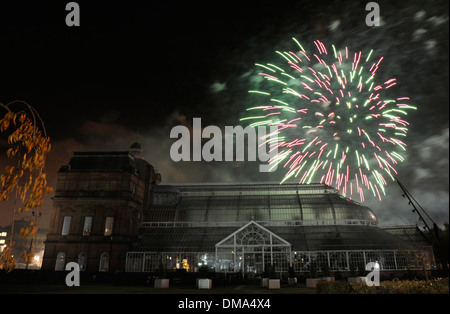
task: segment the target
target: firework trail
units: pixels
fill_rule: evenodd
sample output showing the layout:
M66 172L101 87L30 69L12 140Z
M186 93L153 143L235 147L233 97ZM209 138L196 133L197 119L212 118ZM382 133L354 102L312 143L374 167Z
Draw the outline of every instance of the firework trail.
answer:
M286 173L281 183L295 178L300 183L320 182L338 188L344 196L352 197L356 193L364 202L364 191L369 191L381 200L388 178L394 179L396 165L404 160L403 154L406 150L404 139L407 134L409 124L405 119L408 110L417 108L408 104L409 97L392 97L392 89L397 83L395 77L382 82L377 82L376 76L384 57L372 60L373 49L363 55L362 51L352 52L346 47L338 50L333 44L329 50L321 41L314 41L314 51L308 53L294 37L296 50L290 51L276 51L279 58L278 63L256 64L263 81L263 88L251 91L253 104L247 111L249 115L240 120L249 122L252 127L277 125L278 129L278 140L270 145L271 149L278 148L278 154L268 162L273 165L282 166Z

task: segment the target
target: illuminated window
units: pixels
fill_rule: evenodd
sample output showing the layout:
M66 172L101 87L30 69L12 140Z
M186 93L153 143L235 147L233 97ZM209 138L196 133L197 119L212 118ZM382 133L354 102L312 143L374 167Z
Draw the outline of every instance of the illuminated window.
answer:
M80 253L78 258L78 262L80 269L80 271L84 271L86 270L87 254L85 252L81 252L83 253Z
M100 257L99 270L99 271L103 272L107 272L109 269L109 254L105 252L103 252Z
M60 234L64 235L68 235L69 233L70 225L72 217L70 216L64 216L63 226L62 229L62 233Z
M90 216L86 216L84 221L83 234L84 235L89 235L91 232L92 221L92 217Z
M114 219L114 217L106 217L105 227L104 234L106 236L111 236L112 234Z
M55 266L55 271L63 271L65 266L65 254L64 252L60 252L57 254Z
M2 237L6 237L7 236L7 232L1 232L0 235Z

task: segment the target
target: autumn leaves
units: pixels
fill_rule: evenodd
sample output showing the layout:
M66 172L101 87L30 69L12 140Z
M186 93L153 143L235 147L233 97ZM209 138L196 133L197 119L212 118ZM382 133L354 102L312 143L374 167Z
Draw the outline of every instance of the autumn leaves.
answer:
M6 113L0 120L0 134L7 139L7 146L6 155L9 160L4 170L0 169L0 201L6 201L12 197L15 197L15 212L21 214L30 211L30 209L40 207L43 203L44 195L48 195L52 192L52 188L47 185L47 179L45 171L46 158L51 148L50 139L45 132L45 127L36 110L27 103L23 101L16 101L5 105L0 102L0 108L5 109ZM36 219L30 219L30 224L20 230L21 236L25 238L33 236L37 231L38 228ZM11 270L11 260L4 261L11 258L11 253L3 251L0 260L0 268ZM14 111L10 108L18 106L17 105L21 106L21 110ZM12 240L7 250L8 252L13 245ZM29 255L29 252L24 252L25 256Z

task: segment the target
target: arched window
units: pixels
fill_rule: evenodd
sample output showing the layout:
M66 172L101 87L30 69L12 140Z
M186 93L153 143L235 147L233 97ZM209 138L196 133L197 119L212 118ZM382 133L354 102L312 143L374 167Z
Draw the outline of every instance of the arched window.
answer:
M83 252L79 254L78 258L78 262L80 269L80 271L84 271L86 270L87 256L86 252Z
M64 271L65 263L65 257L66 257L64 252L60 252L57 254L55 266L55 271Z
M105 252L103 252L100 257L99 270L99 271L103 272L107 272L109 269L109 254Z

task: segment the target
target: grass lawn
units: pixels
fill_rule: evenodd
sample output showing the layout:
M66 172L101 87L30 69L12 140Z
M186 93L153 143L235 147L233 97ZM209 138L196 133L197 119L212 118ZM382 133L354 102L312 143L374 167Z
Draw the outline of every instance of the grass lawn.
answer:
M282 286L281 289L269 289L254 285L230 285L214 287L211 289L197 289L191 286L174 286L167 289L158 289L151 286L137 285L92 284L82 284L78 287L69 287L64 284L20 284L16 283L12 284L0 284L0 294L184 294L274 294L315 294L317 290L296 286Z

